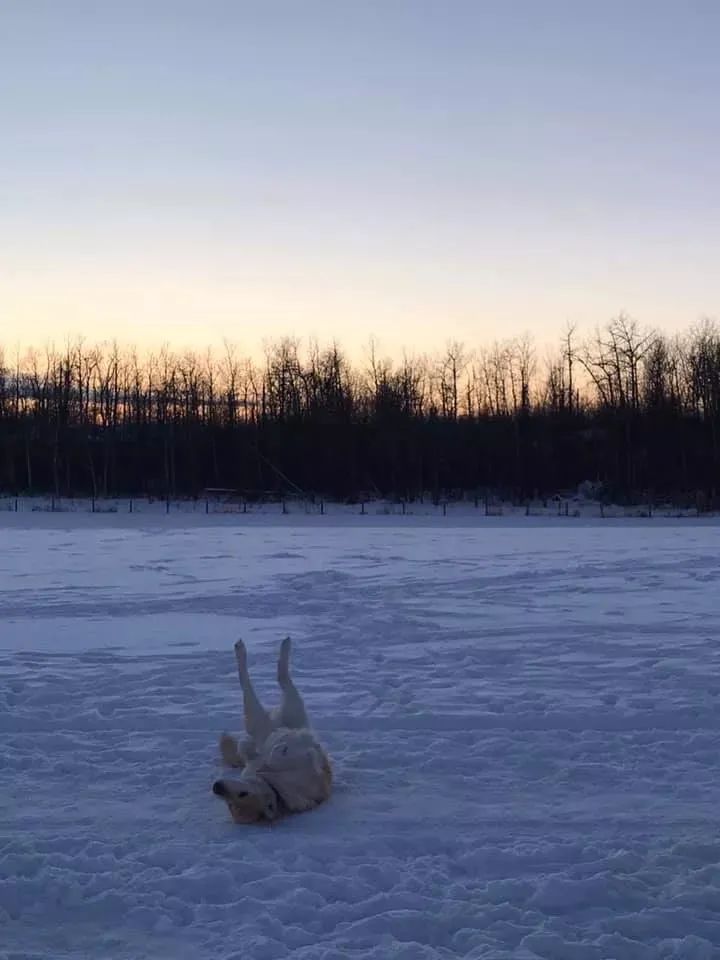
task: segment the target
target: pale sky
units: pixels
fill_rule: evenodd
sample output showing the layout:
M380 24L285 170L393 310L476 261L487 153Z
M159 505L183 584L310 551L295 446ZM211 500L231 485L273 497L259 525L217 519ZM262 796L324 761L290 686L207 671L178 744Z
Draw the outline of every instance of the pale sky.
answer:
M552 340L570 319L586 329L624 310L645 324L678 331L704 316L720 316L720 4L715 0L358 0L123 0L0 0L0 344L35 343L71 335L198 347L227 337L249 348L281 334L337 339L355 352L374 334L388 351L440 348L450 336L474 346L530 330L538 341Z

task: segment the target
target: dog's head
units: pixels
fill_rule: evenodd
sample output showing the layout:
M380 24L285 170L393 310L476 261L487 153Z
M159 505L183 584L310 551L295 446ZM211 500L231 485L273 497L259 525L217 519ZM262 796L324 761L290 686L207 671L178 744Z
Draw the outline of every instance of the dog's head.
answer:
M275 820L279 814L278 798L274 790L260 777L247 775L233 780L224 779L218 780L212 785L213 793L224 800L235 823L246 824Z

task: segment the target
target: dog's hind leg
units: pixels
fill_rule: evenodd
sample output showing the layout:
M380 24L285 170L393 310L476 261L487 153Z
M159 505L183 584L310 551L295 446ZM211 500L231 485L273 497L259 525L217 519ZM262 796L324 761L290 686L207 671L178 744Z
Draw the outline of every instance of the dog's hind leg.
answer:
M303 700L299 692L295 686L290 675L289 662L291 643L290 637L286 637L282 643L278 663L277 679L282 692L282 699L278 714L279 722L281 726L298 729L310 726Z
M239 677L243 693L243 702L245 726L248 734L257 744L262 744L272 730L273 726L270 716L259 700L251 683L247 666L247 655L245 646L242 640L238 640L234 645Z

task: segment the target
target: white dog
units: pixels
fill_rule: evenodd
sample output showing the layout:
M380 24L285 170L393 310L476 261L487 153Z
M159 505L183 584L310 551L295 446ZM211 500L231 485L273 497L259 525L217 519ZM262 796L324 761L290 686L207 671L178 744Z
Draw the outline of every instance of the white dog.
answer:
M271 712L266 711L257 697L249 677L246 650L242 640L236 641L235 652L239 676L243 694L245 727L249 738L240 743L226 732L220 738L220 752L225 765L243 770L238 779L219 779L213 785L213 793L225 800L235 823L253 823L264 820L273 821L284 813L309 810L326 800L331 793L332 773L329 758L311 729L303 701L290 676L289 667L290 639L286 638L281 645L277 677L282 693L281 706Z

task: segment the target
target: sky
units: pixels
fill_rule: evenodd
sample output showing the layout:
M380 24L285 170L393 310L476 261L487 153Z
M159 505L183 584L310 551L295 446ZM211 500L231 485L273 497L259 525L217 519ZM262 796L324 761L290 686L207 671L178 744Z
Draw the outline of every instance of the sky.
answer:
M675 331L720 312L720 109L720 4L713 0L591 0L151 0L0 0L0 344L39 344L76 335L146 345L206 346L227 338L250 350L279 335L336 339L354 353L375 337L388 352L434 350L454 338L473 346L529 332L540 342L552 342L570 321L587 330L624 310L644 325Z

